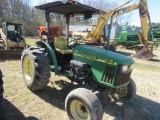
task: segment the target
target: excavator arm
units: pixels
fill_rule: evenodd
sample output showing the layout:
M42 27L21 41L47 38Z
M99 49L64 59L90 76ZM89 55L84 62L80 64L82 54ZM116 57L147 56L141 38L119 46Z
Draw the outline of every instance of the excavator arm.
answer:
M102 29L103 27L106 22L107 21L111 19L111 22L113 17L115 17L119 16L134 10L137 9L139 9L139 13L141 24L142 29L142 33L138 33L138 36L143 46L139 47L139 46L135 48L136 52L137 53L132 56L134 57L141 58L148 59L146 60L152 59L153 53L153 49L154 41L151 45L150 47L148 44L148 22L149 20L150 30L152 30L151 22L148 10L147 4L147 0L140 0L138 4L131 5L127 7L122 7L125 5L129 3L131 1L129 1L118 7L114 9L109 11L101 16L98 20L97 27L96 25L95 31L92 31L92 40L96 40L98 41L101 37L102 33L101 35ZM111 30L111 26L109 30L109 31ZM110 23L112 24L112 22ZM110 34L110 32L108 33ZM109 34L108 36L110 36Z
M139 4L139 12L141 23L142 29L142 33L144 34L139 35L139 39L140 37L141 44L146 45L148 44L148 22L149 20L150 30L152 30L150 18L147 5L147 0L141 0Z
M98 40L100 39L101 35L102 29L106 22L107 21L111 19L111 16L113 12L119 10L119 12L116 12L113 17L117 17L124 14L139 8L139 4L136 4L126 7L123 8L121 7L129 3L131 1L127 1L127 2L120 6L112 10L111 10L104 14L99 17L96 27L94 31L92 31L93 39Z
M151 25L150 18L147 6L147 0L140 0L139 4L134 4L126 7L122 7L125 5L129 3L131 1L128 1L125 3L116 8L109 11L99 17L96 27L94 31L92 31L92 36L93 38L91 39L95 40L99 40L101 37L102 30L104 25L105 25L106 21L110 20L111 19L111 15L115 12L115 13L113 16L113 17L117 17L126 13L130 12L134 10L139 9L140 21L141 19L142 33L143 33L141 37L141 42L143 45L147 45L148 39L148 24L147 20L149 19L150 28L151 30ZM116 13L115 11L119 11L117 12Z
M137 53L132 56L134 57L141 58L149 60L152 59L153 55L153 47L155 43L154 41L150 41L149 43L148 38L148 21L149 23L150 30L152 33L152 27L149 13L147 5L147 0L140 0L139 5L139 12L141 23L142 29L142 33L139 32L138 34L139 40L140 38L141 44L144 46L139 47L139 46L135 48L136 52Z

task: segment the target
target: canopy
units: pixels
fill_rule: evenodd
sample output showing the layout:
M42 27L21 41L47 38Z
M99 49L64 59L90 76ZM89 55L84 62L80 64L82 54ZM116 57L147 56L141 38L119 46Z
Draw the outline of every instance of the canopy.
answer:
M68 0L65 2L63 2L63 0L61 1L52 2L44 4L37 6L35 6L35 8L49 12L52 12L61 14L65 15L67 14L71 15L78 14L83 14L89 16L87 15L91 16L93 14L100 13L104 12L100 10L86 5L85 5L75 1L70 2L72 3L68 2Z

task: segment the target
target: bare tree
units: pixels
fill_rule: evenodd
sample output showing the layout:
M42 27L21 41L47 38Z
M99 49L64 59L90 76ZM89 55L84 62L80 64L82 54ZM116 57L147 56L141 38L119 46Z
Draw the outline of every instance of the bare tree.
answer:
M118 3L116 2L111 2L108 0L109 1L105 0L106 1L102 0L77 0L77 1L82 3L93 7L101 10L106 12L112 9L117 7L118 5ZM119 17L114 18L114 23L112 24L119 25L128 25L131 21L131 19L130 19L132 15L131 13L127 13L127 14L119 16ZM93 23L93 20L98 19L98 16L94 16L94 18L93 18L91 23Z
M114 19L114 23L112 24L117 25L123 26L126 25L124 26L130 25L128 24L132 22L132 20L130 19L132 15L132 13L126 13L127 14L119 16L115 18Z
M2 22L15 22L22 23L24 28L25 34L28 35L32 35L37 34L37 26L40 25L42 26L45 25L45 17L43 11L39 10L36 9L31 6L31 0L0 0L0 27ZM102 0L77 0L77 1L82 3L104 11L107 11L119 5L115 2L111 2ZM51 24L56 26L60 26L62 28L65 22L64 16L53 13L52 15L51 13ZM83 20L82 17L78 17L80 18L71 18L71 23L74 24L78 24L83 23L88 24L92 24L94 20L99 19L95 17L84 22L84 18ZM128 18L129 17L120 17L115 19L115 23L120 24L127 24L130 22ZM40 4L45 3L46 3L46 0L44 0L40 2Z

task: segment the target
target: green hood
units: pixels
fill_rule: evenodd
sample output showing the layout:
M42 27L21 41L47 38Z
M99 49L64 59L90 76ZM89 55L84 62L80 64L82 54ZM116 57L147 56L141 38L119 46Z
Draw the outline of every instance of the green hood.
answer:
M87 63L88 64L92 64L95 60L103 62L106 61L113 62L119 64L130 64L134 63L134 60L133 59L129 57L118 53L103 49L89 46L87 45L78 45L74 48L73 53L73 59L76 59Z

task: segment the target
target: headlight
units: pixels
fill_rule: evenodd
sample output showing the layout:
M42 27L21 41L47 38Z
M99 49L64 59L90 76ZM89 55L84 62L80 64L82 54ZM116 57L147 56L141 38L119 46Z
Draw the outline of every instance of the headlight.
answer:
M132 70L133 69L133 65L123 65L122 70L122 72L127 72L125 71Z
M122 72L126 72L128 69L128 65L124 65L122 68Z

